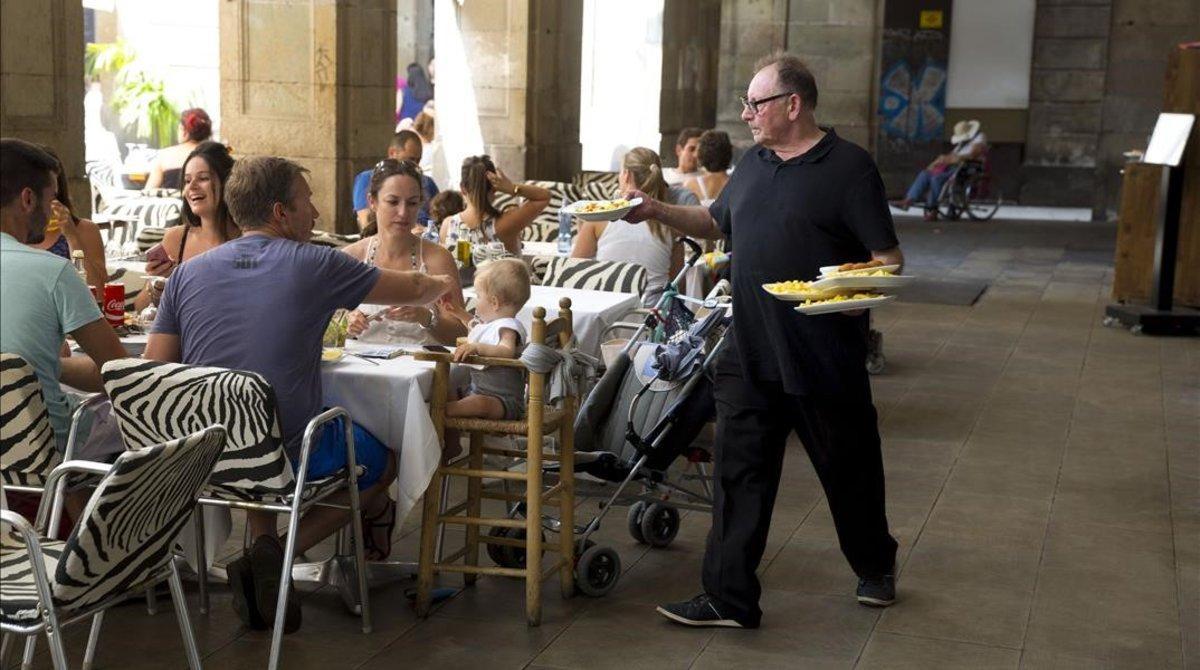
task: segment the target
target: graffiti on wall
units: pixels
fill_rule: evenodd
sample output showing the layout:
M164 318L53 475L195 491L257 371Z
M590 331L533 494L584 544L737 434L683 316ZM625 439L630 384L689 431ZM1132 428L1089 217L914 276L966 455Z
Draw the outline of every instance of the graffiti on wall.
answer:
M916 73L906 60L898 60L884 72L881 81L880 109L881 128L886 136L913 141L935 141L940 139L944 131L947 71L945 64L928 58Z

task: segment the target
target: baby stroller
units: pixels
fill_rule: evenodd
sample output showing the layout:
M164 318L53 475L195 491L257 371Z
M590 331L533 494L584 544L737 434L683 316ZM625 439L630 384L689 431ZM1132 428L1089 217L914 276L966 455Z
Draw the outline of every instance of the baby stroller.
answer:
M614 505L628 506L627 527L634 540L659 548L669 545L679 530L681 509L710 512L712 501L711 477L708 473L709 451L692 443L715 413L710 370L723 346L725 333L733 318L728 282L722 281L702 300L680 295L676 289L702 257L702 249L689 239L680 240L694 252L679 275L671 281L582 404L575 425L576 471L576 498L602 498L599 513L578 531L582 552L594 544L590 538ZM613 550L602 565L577 565L578 587L588 595L601 596L614 588L620 574L620 558ZM681 458L687 462L682 472L671 471L671 466ZM614 328L633 326L618 323Z

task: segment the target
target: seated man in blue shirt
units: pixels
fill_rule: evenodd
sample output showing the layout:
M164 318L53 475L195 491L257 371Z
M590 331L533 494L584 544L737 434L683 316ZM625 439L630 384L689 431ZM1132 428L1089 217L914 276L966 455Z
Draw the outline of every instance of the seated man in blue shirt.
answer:
M356 308L361 302L390 305L425 305L437 299L452 286L450 278L371 267L337 250L308 244L317 214L304 168L286 158L250 156L237 162L224 188L228 207L244 234L177 267L165 289L144 356L149 359L250 371L262 375L275 391L285 451L296 466L306 423L323 410L320 361L324 329L337 308ZM252 544L246 555L228 565L235 609L250 628L265 628L274 621L283 554L273 512L252 512L247 515ZM390 449L368 432L355 424L355 455L366 472L358 477L363 515L372 520L394 512L386 490L396 474ZM344 430L328 423L312 448L307 475L314 478L332 475L346 466ZM346 524L346 510L316 506L301 519L296 538L296 552L300 554ZM283 630L290 633L300 626L299 602L289 597ZM385 559L389 544L387 537L363 543L380 551L375 560ZM346 505L349 492L341 491L327 500Z
M423 144L419 135L411 130L402 130L394 134L387 151L387 158L399 160L409 160L417 164L421 162L423 154ZM375 230L368 222L368 188L373 168L359 172L355 179L352 190L353 198L353 208L356 213L359 228L365 236L374 234ZM425 230L413 232L419 236L436 241L438 230L437 225L429 226L429 203L440 190L429 175L423 175L422 184L424 196L417 218L418 224Z

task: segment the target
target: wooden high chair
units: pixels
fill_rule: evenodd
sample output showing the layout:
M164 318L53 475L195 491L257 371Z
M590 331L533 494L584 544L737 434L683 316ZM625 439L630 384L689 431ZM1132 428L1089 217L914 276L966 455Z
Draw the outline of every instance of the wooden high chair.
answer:
M436 362L431 399L431 416L441 443L444 447L446 428L470 434L469 455L454 466L440 465L424 495L416 608L419 616L428 616L435 575L439 572L463 573L465 585L472 585L480 574L523 578L526 583L526 609L529 626L541 624L541 581L558 572L563 598L574 595L574 467L573 434L575 416L579 400L577 396L564 397L559 407L550 407L543 402L549 375L530 370L519 360L472 356L467 363L518 368L528 374L528 402L524 420L497 420L445 417L451 358L450 353L416 352L414 358ZM559 316L547 323L545 308L535 307L530 342L538 342L562 350L569 346L574 334L570 298L561 298ZM524 567L480 566L479 544L524 549ZM439 560L435 553L440 524L459 524L466 527L465 547ZM439 513L442 486L446 476L468 477L467 500ZM482 503L484 499L524 504L524 518L482 517ZM559 507L559 543L542 543L542 506ZM483 469L485 453L525 460L524 471ZM527 449L483 446L484 434L527 436ZM489 491L483 489L483 479L494 479L525 486L525 492ZM543 461L560 461L559 482L547 488L543 486ZM543 435L559 432L559 453L542 453ZM543 572L542 551L559 552L559 557ZM480 528L516 529L506 534L481 534ZM514 537L522 529L525 539Z

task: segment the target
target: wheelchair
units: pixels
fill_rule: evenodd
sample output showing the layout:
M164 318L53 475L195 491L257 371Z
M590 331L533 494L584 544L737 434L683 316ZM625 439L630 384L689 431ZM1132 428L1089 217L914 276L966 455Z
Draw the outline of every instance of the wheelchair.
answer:
M989 167L986 156L981 160L969 160L955 165L950 176L943 185L937 200L937 210L941 217L950 220L959 220L964 213L972 220L979 221L990 220L997 212L1002 200L1000 191L993 186Z

